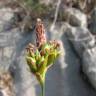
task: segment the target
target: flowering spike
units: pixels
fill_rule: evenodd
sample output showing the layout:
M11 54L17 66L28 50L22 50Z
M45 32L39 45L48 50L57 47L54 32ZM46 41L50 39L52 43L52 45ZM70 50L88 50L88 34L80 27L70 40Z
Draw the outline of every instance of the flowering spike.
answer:
M54 62L59 55L60 53L58 49L60 46L59 42L55 41L56 40L47 42L45 34L45 29L43 24L41 20L41 19L38 18L37 20L36 27L36 46L35 46L30 43L29 44L26 49L27 49L27 53L26 60L29 67L31 71L36 77L41 86L42 90L42 93L43 93L42 96L44 96L44 93L43 92L44 92L45 78L46 73L50 66L53 65Z
M37 20L36 27L36 41L37 47L39 47L45 43L46 43L46 39L45 30L44 26L41 20L41 19L38 18Z

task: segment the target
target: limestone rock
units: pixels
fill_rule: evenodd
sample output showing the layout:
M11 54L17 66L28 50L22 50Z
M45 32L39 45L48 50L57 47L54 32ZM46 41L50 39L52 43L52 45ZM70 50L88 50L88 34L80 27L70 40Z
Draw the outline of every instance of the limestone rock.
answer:
M0 32L4 31L5 30L9 30L12 26L14 19L13 20L14 16L14 13L13 13L11 8L1 8L0 11Z
M82 66L83 70L83 71L87 76L94 88L96 89L96 47L95 47L91 49L87 49L83 54L82 60L83 62Z
M67 29L66 33L68 37L68 38L73 45L73 47L80 57L81 59L79 60L82 60L82 64L81 67L82 65L82 70L84 73L88 78L91 83L96 90L96 48L95 39L93 35L88 31L89 30L85 28L75 27L77 28L69 27L69 29Z
M96 34L96 9L95 7L91 15L91 20L90 21L89 28L91 32L91 33Z
M82 55L85 49L94 47L95 43L95 39L93 35L89 32L89 30L85 28L78 27L74 28L76 27L72 27L68 26L70 27L66 30L66 33L68 37L68 38L71 42L73 45L73 46L80 57L82 57Z
M65 21L66 19L69 23L70 24L73 26L77 26L86 27L87 25L87 18L85 14L78 10L74 8L65 8L64 11L63 15L64 14Z

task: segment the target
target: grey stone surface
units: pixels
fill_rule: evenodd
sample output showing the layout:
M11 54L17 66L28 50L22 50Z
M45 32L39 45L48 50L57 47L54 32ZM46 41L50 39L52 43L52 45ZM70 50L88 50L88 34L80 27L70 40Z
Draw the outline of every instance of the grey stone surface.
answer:
M73 46L80 57L82 57L82 55L85 50L85 49L94 47L95 45L95 38L89 31L89 30L83 27L73 27L70 26L66 29L66 33L68 37L69 41L72 41L70 42L74 45Z
M64 13L65 16L65 20L67 20L70 24L70 25L74 26L78 26L85 27L87 26L87 18L85 14L78 10L74 8L65 8L64 11L63 15Z
M82 66L84 67L82 67L83 69L83 70L91 82L95 89L96 89L96 47L95 47L91 49L86 49L86 50L83 54L83 59L82 57L83 62Z
M76 28L78 27L74 28L70 27L69 29L71 30L67 30L66 33L70 41L73 45L74 49L75 49L76 53L78 53L81 58L82 62L82 67L83 71L91 83L94 87L96 90L96 45L95 41L96 42L94 37L87 29L83 28L78 28L80 27Z
M7 30L11 28L14 21L14 14L11 8L1 8L0 11L0 32Z
M91 14L91 18L89 26L89 28L91 32L91 33L96 34L96 7L95 7Z

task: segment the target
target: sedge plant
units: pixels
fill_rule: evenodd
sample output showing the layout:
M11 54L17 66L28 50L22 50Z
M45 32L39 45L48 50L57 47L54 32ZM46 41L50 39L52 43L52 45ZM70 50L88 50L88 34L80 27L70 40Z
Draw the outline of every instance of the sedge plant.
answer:
M45 96L45 78L47 70L51 67L56 59L60 54L60 53L59 49L60 45L56 40L52 41L47 41L45 33L45 30L43 22L42 23L41 19L38 18L37 21L35 28L36 30L35 29L36 35L36 45L34 45L31 43L29 43L26 49L27 51L26 56L26 60L31 72L31 73L35 75L41 87L42 91L42 96Z

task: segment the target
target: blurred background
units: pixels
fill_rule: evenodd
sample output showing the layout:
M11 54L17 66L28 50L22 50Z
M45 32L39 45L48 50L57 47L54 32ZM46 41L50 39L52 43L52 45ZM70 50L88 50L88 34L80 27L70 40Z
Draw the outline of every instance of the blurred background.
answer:
M35 38L36 40L35 33L35 28L36 20L37 18L41 18L44 24L46 31L46 35L48 40L53 40L55 39L59 41L61 45L60 49L62 53L61 55L52 67L48 71L46 77L46 96L96 96L96 36L96 0L0 0L0 96L40 96L41 91L38 83L35 77L30 73L29 68L26 63L25 56L25 49L27 45L31 42L35 45Z

